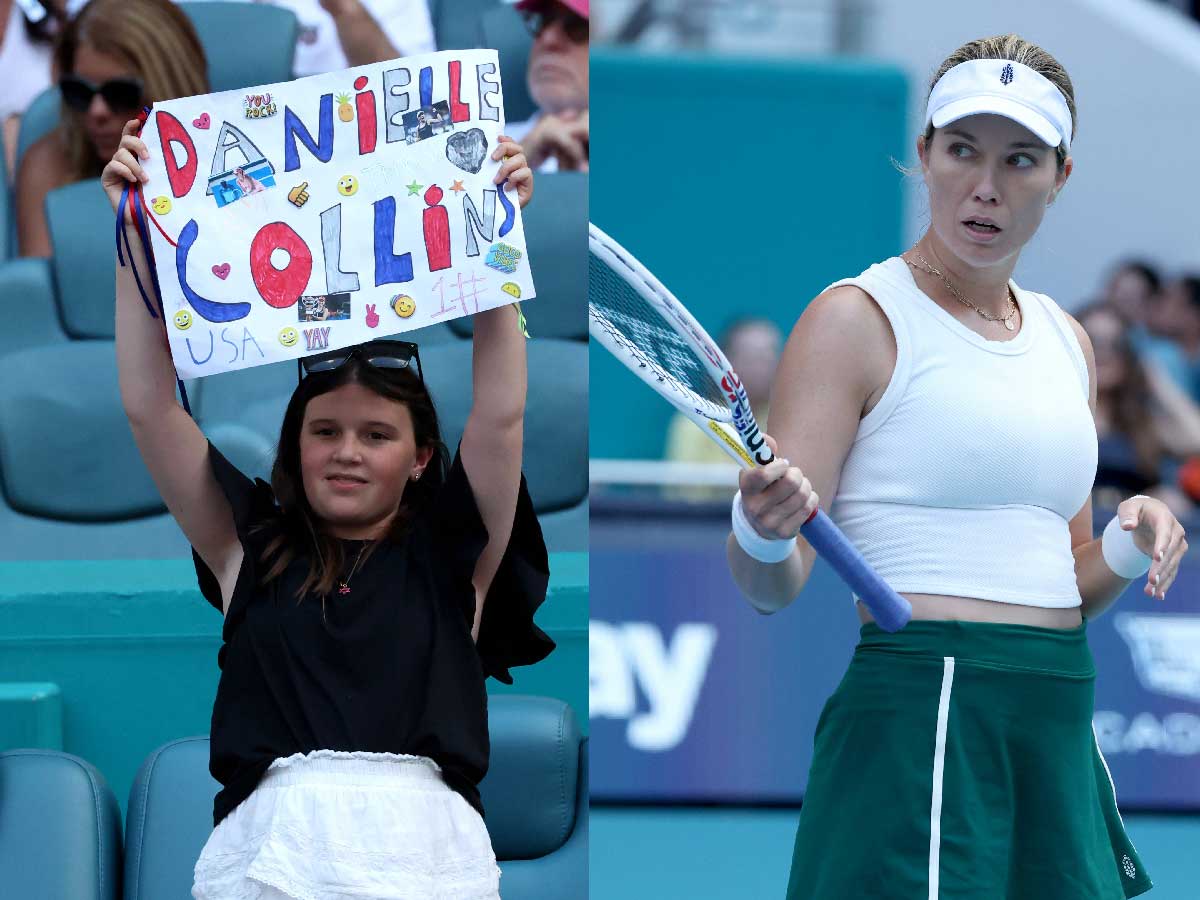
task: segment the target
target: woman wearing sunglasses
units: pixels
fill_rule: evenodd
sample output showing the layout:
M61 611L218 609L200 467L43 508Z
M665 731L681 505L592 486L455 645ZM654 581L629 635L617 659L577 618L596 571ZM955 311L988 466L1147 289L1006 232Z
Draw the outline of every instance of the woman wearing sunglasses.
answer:
M457 453L450 461L414 344L379 340L302 359L300 380L284 415L271 483L252 482L214 449L175 398L175 375L161 320L147 316L129 268L117 269L116 341L122 399L138 446L167 506L192 544L201 592L225 617L218 663L222 671L212 716L210 771L222 787L214 803L214 829L196 865L192 895L199 900L310 898L442 898L495 900L500 876L483 819L478 785L488 766L486 676L511 683L508 667L536 662L553 650L553 642L532 623L548 581L546 549L521 472L527 357L516 309L508 306L474 316L472 406ZM143 181L149 152L133 120L102 179L115 210L125 183ZM534 182L521 148L502 136L493 157L506 157L497 175L525 206ZM132 223L126 220L138 267L147 265Z
M44 210L45 197L51 190L81 180L97 177L119 146L123 124L143 106L154 102L208 92L205 54L188 17L170 0L92 0L66 25L55 46L54 63L63 104L58 127L31 145L20 161L16 179L16 212L20 256L49 256L52 251Z

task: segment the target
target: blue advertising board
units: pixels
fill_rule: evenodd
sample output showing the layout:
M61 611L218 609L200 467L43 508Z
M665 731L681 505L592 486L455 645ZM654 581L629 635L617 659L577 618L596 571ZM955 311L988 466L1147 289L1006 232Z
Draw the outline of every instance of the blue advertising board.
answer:
M759 615L741 598L728 573L724 555L725 517L660 518L645 510L637 515L607 517L594 498L591 532L590 715L595 751L590 792L594 801L798 803L803 795L817 719L824 703L841 678L857 641L859 624L846 589L829 568L819 562L801 598L771 617ZM1200 810L1200 560L1187 559L1165 601L1152 601L1133 586L1108 612L1088 624L1088 636L1097 667L1094 725L1124 809Z

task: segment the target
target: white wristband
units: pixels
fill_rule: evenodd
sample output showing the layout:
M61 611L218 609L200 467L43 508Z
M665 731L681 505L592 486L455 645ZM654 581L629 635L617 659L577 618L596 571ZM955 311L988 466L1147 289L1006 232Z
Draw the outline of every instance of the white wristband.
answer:
M779 563L790 557L796 544L796 539L768 539L761 536L749 522L745 515L742 503L742 496L739 490L734 498L732 506L732 529L739 546L752 558L765 563Z
M1151 566L1151 558L1140 550L1134 543L1132 532L1123 531L1118 516L1114 516L1107 525L1103 533L1102 542L1102 555L1109 568L1117 575L1131 581L1145 574Z

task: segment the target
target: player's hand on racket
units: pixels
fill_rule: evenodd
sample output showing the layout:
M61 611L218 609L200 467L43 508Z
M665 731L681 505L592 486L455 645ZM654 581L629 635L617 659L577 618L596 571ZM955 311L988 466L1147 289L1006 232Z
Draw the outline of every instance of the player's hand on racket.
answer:
M149 178L141 163L149 159L149 152L145 143L137 135L142 123L137 119L132 119L125 124L119 146L112 159L105 167L101 176L101 184L107 195L115 213L119 207L121 196L127 184L148 184ZM126 223L132 223L133 219L132 204L126 204Z
M1175 516L1161 500L1143 497L1135 497L1123 501L1116 510L1122 529L1131 532L1135 546L1144 553L1151 557L1151 566L1148 572L1144 592L1148 596L1162 599L1175 579L1182 559L1188 548L1185 531Z
M506 135L499 135L498 144L492 155L493 160L502 160L502 164L493 181L498 185L503 184L503 190L516 190L520 207L524 209L532 195L534 177L522 147Z
M798 467L791 465L789 460L777 456L769 465L743 470L739 473L739 486L742 496L743 510L747 519L758 534L764 538L785 540L795 537L819 504L819 498L808 479ZM773 437L763 434L774 455L779 452Z

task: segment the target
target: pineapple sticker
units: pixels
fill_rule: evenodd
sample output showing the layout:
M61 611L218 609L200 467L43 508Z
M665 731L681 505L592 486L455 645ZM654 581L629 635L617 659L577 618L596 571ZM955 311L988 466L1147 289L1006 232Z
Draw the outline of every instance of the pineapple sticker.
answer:
M350 96L347 92L337 95L336 100L339 105L338 110L338 116L341 121L346 123L351 122L354 118L354 111L350 101Z

